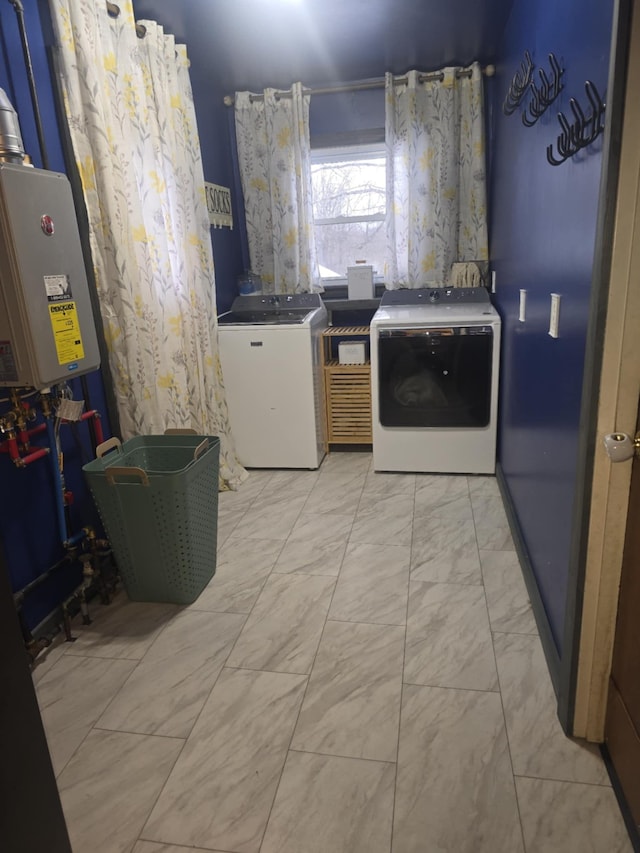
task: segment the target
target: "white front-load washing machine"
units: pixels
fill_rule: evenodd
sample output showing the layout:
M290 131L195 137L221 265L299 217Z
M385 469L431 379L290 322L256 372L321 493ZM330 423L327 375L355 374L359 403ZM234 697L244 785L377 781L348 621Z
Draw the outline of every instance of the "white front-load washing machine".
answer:
M230 311L218 317L220 355L231 429L240 463L249 468L318 468L324 456L324 422L322 400L321 335L327 324L327 312L318 294L305 293L273 296L240 296L234 302Z
M434 288L387 291L370 325L373 447L373 468L378 471L491 474L495 471L500 341L501 322L485 288Z

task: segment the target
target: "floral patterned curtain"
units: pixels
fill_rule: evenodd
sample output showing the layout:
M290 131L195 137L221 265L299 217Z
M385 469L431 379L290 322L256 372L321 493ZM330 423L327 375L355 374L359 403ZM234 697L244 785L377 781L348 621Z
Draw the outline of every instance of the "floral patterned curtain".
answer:
M301 82L292 85L291 96L282 97L273 89L266 89L262 100L253 100L249 92L235 93L235 120L239 165L243 190L251 269L262 276L264 292L288 293L322 290L314 241L311 184L309 118L309 95L304 95Z
M480 66L475 62L470 68L471 76L458 76L459 69L449 67L442 71L443 79L419 82L419 72L411 71L406 76L408 82L398 84L391 74L386 74L387 218L387 244L388 258L384 269L387 287L420 287L448 283L452 263L459 261L484 260L489 256L486 217L485 159L482 77Z
M120 16L109 18L104 0L50 0L67 114L77 164L80 171L89 221L91 249L123 436L159 433L170 427L190 427L203 434L219 435L221 444L221 485L237 485L246 475L236 459L230 432L218 353L214 272L200 149L189 78L187 52L152 21L144 21L145 37L137 37L131 0L120 0Z

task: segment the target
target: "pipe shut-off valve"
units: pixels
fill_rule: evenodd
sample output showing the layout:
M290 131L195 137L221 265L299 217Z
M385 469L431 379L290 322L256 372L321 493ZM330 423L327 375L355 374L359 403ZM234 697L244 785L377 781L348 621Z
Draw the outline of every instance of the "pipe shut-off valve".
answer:
M633 438L625 433L614 433L605 435L603 441L607 454L612 462L623 462L633 458L637 454L640 458L640 431Z

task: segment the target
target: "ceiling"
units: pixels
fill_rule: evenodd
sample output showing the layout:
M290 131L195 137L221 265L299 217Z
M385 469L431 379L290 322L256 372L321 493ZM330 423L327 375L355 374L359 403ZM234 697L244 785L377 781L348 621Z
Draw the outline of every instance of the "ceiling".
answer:
M218 93L249 89L259 90L267 86L288 87L293 81L300 80L309 86L377 77L388 71L402 73L411 68L429 70L453 64L467 64L476 59L485 64L494 60L513 0L134 0L136 18L153 18L187 45L192 62L192 75L210 81L212 89Z

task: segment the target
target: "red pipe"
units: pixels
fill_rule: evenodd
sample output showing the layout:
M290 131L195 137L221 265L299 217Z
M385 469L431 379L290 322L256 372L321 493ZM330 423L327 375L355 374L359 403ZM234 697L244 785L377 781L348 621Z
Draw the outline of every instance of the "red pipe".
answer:
M97 411L95 414L94 426L95 432L96 444L99 445L103 443L104 439L102 427L101 422L100 415Z
M30 438L47 430L46 422L26 430L20 430L17 437L4 439L4 442L0 442L0 452L8 452L11 459L21 467L28 465L49 453L49 448L41 448L21 458L18 445L18 438L23 447L28 447ZM93 418L95 431L96 443L101 444L104 440L100 413L96 410L90 410L80 416L81 422Z
M15 461L20 458L17 439L14 434L14 437L7 438L5 442L7 446L7 450L12 461L16 462Z
M101 418L100 413L96 410L89 410L81 415L80 420L84 421L94 417L94 426L97 445L101 444L104 440L102 427L100 419Z
M42 423L26 431L26 432L30 439L33 436L46 431L46 423Z
M20 448L21 451L26 452L30 450L30 441L33 436L46 431L46 422L35 427L28 429L24 428L19 430L17 436Z
M20 467L24 467L41 458L49 454L49 448L41 448L21 458L18 464Z

